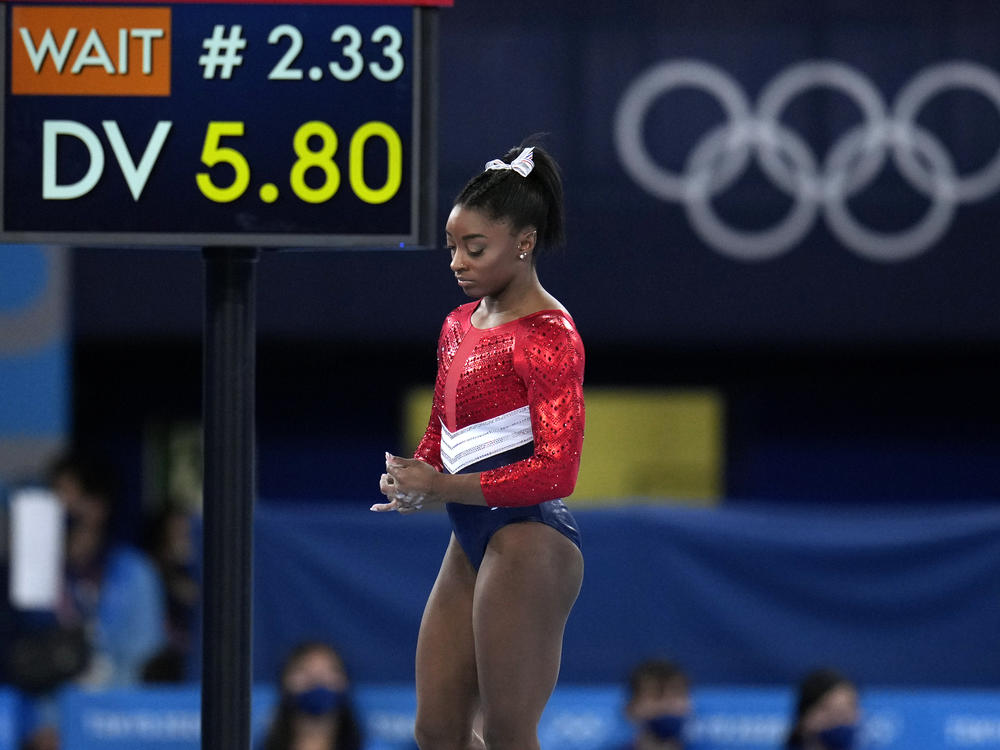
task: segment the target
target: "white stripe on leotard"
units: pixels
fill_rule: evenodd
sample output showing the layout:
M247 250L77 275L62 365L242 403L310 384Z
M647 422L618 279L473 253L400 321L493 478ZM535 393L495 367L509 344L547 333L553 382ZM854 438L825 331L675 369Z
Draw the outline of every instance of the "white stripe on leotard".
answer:
M454 474L475 463L528 443L533 440L529 407L527 405L476 424L469 425L453 432L449 431L442 421L441 444L440 452L443 465L450 473Z

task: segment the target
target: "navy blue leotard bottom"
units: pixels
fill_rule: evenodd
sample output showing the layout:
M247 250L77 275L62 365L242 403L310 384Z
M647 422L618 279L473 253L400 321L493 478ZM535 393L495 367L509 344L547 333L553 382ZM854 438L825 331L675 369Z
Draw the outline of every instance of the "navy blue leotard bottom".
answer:
M554 499L534 505L515 507L489 507L447 502L446 507L455 536L474 568L478 571L490 539L499 529L508 524L525 521L536 521L552 527L582 549L580 534L575 519L561 499ZM503 466L533 455L533 442L523 446L483 460L462 469L459 473L473 473Z

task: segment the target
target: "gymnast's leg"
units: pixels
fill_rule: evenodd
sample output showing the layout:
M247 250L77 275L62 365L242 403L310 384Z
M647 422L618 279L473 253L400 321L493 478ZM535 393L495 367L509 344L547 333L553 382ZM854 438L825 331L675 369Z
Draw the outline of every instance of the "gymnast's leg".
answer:
M472 608L477 574L453 534L424 611L419 632L416 656L417 711L415 733L420 750L483 750L483 743L472 731L473 718L478 705L478 686L472 620Z
M492 537L478 574L473 611L473 622L485 742L487 750L538 750L537 724L556 683L560 664L563 633L568 616L582 584L583 559L579 549L555 529L538 522L528 521L505 525Z

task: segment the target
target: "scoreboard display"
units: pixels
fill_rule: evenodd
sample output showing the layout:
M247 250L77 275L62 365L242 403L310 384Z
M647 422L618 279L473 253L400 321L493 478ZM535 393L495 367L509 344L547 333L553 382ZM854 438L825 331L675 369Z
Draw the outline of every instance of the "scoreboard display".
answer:
M209 245L399 247L421 244L433 223L435 101L426 57L434 47L428 8L392 3L357 4L303 3L48 4L14 2L1 9L5 44L2 136L0 241L74 244Z

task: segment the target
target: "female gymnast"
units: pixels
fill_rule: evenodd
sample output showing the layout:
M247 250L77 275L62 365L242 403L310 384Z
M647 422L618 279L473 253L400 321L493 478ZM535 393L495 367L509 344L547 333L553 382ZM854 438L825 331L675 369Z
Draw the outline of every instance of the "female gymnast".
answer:
M577 525L561 499L572 493L576 481L584 432L583 345L567 310L539 284L535 262L539 252L562 244L564 230L561 177L555 161L539 147L516 148L469 181L458 197L445 226L451 269L464 293L475 299L448 314L439 338L437 376L429 424L412 460L388 455L379 488L388 500L371 510L408 512L445 502L453 532L420 624L416 657L417 711L415 733L420 750L531 750L538 747L537 724L557 680L564 627L582 584L583 562ZM472 729L477 710L482 714L482 738Z

